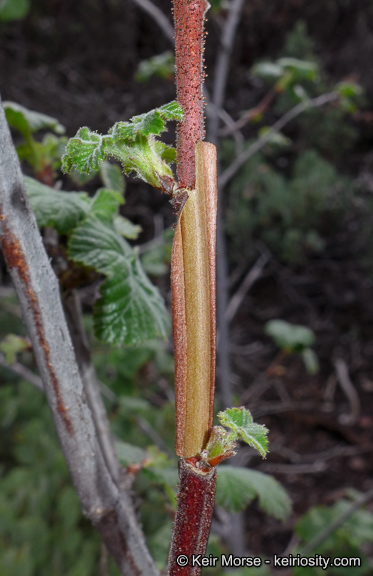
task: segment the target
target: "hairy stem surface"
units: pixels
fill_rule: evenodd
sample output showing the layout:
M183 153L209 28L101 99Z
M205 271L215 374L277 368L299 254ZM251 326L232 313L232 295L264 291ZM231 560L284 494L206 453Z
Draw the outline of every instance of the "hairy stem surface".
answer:
M204 22L204 15L209 6L207 0L174 0L175 44L175 55L177 99L184 112L184 120L178 125L177 134L177 170L179 185L183 187L195 188L195 145L204 138L203 96L202 90L204 77L203 66Z
M212 468L208 473L201 473L183 459L179 463L179 476L180 482L179 486L178 503L171 546L169 556L169 567L168 572L169 576L200 576L201 568L197 566L192 567L192 554L204 554L206 549L209 535L212 515L214 507L214 500L216 484L216 468ZM188 564L180 567L177 560L180 555L187 556Z

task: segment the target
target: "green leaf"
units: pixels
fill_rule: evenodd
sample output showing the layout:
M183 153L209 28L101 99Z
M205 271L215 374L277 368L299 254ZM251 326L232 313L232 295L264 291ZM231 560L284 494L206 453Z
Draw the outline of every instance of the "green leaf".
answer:
M171 259L173 236L174 238L174 230L170 228L164 231L163 238L161 237L158 242L155 242L149 245L148 249L142 254L141 259L144 269L150 276L161 276L167 273L169 270Z
M318 552L327 551L341 545L347 541L351 544L358 547L373 541L373 514L367 510L357 510L336 530L330 534L328 538L317 548ZM327 526L342 516L352 505L353 501L345 499L340 499L331 507L321 506L317 506L313 507L303 516L298 521L295 526L296 533L303 542L307 542L312 540Z
M137 239L142 230L141 226L134 224L128 219L120 215L114 217L114 226L117 232L125 238L133 240Z
M285 71L289 71L293 73L294 80L313 80L317 77L318 71L318 65L314 62L307 61L289 57L285 57L277 60L277 64Z
M309 101L309 96L307 92L303 86L299 84L297 84L293 86L293 92L298 99L303 102Z
M161 159L170 164L174 163L176 160L176 151L174 147L170 146L167 145L160 141L154 141L154 151L159 155Z
M290 139L280 132L271 132L271 127L267 126L263 126L258 133L259 137L265 137L269 132L269 137L268 144L278 147L284 148L289 146L291 143L291 139Z
M169 120L180 120L183 112L177 102L172 102L159 108L138 116L133 117L129 122L118 122L110 130L108 135L103 136L90 130L86 127L80 129L75 137L69 140L63 160L63 169L68 172L75 166L83 172L89 172L98 169L101 163L109 156L121 161L125 174L129 175L132 172L156 188L162 189L164 180L174 180L172 171L168 163L175 161L175 151L170 147L155 140L155 137L166 129L165 122Z
M24 176L25 187L35 214L39 228L47 226L52 226L61 234L67 234L88 214L90 206L90 201L86 193L82 192L61 192L49 187L30 177Z
M3 105L8 123L11 127L17 129L26 139L32 133L42 129L48 129L53 131L58 134L63 134L65 130L64 126L59 123L57 119L41 113L30 110L17 103L9 101L4 101Z
M26 17L30 9L30 0L0 0L0 21L10 21L15 20L22 19Z
M87 126L79 129L75 137L70 139L66 148L66 152L62 158L62 167L64 171L69 172L74 165L81 171L89 173L93 170L98 170L101 162L106 159L108 146L111 140L110 136L104 136L92 131Z
M213 426L207 445L205 449L206 454L206 458L210 463L210 465L214 458L219 457L220 462L237 454L237 445L235 439L230 439L229 435L226 429L219 426Z
M243 407L235 408L227 409L223 412L218 412L218 417L222 425L231 429L232 431L228 438L231 440L237 439L243 441L257 450L264 458L268 450L267 445L268 442L267 438L268 430L265 426L253 423L253 420L250 411Z
M101 178L106 188L118 192L123 195L125 191L125 182L121 168L116 164L108 162L103 162L100 166L100 172Z
M141 61L135 76L135 80L139 82L147 82L153 75L164 79L170 79L174 72L174 55L170 50L142 61Z
M320 368L318 359L316 353L310 348L306 348L301 352L303 361L305 365L307 371L310 375L314 375L318 373Z
M30 348L30 342L26 340L26 339L14 334L8 334L0 343L0 351L3 353L8 364L12 364L16 361L16 357L17 353L21 352L29 348Z
M164 105L158 109L163 119L167 120L168 121L172 120L181 121L183 118L183 112L181 107L178 103L177 101L171 101L171 102L165 105Z
M158 135L166 130L165 122L171 120L181 120L183 116L181 108L177 102L175 101L140 115L132 117L129 122L117 122L110 131L114 141L117 142L123 140L127 141L135 139L138 134L140 134L147 137L151 135Z
M89 174L80 172L76 166L73 166L69 172L69 176L74 183L81 187L85 186L88 182L92 181L97 175L99 171L96 171L92 170Z
M142 341L158 337L167 338L169 333L170 325L169 317L159 292L151 283L143 271L140 261L126 241L119 234L92 215L84 221L72 234L69 244L69 255L75 261L94 268L107 276L100 289L102 298L96 303L94 310L94 326L97 337L108 343L119 345L123 344L131 346L137 344Z
M216 500L219 505L232 512L241 512L257 496L259 500L259 505L267 514L271 515L280 520L285 520L291 514L291 502L284 488L271 476L261 472L235 466L223 465L218 470Z
M178 471L176 467L163 467L151 465L149 466L145 466L142 472L148 479L154 482L163 486L167 486L173 490L176 490L177 485L178 481Z
M147 458L147 451L138 447L118 439L115 443L115 450L117 454L118 458L122 464L127 465L134 463L140 463Z
M130 118L130 122L124 122L116 124L113 128L112 134L117 134L118 139L133 139L140 133L145 136L154 135L158 135L167 129L164 122L174 120L182 121L183 115L180 105L175 101L169 103L144 114Z
M171 521L166 521L166 523L147 539L148 546L156 565L159 570L163 570L167 562L167 558L169 547L171 537L172 525Z
M165 177L173 179L173 174L171 169L161 156L167 151L168 153L170 149L162 145L162 155L157 154L157 149L160 143L155 141L151 134L148 138L139 132L130 143L118 142L114 145L110 146L108 153L121 161L125 174L128 175L134 171L136 175L156 188L162 188L160 177Z
M92 200L91 207L91 213L101 220L111 223L114 217L117 213L120 205L124 203L121 193L103 188L96 191L96 193Z
M349 98L355 98L361 96L363 93L363 88L358 84L350 80L346 80L341 82L336 85L335 90L342 96Z
M279 348L288 352L300 352L305 349L311 347L315 342L315 336L312 330L304 326L291 324L285 321L276 319L277 320L272 320L266 323L265 328L265 333L273 338L274 342Z
M271 62L260 62L251 68L251 72L254 76L258 76L265 79L276 80L282 77L283 71L282 67L275 63Z

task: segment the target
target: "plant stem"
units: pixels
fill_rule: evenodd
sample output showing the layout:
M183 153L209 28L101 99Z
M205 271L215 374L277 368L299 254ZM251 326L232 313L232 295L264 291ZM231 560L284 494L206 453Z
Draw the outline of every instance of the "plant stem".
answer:
M207 474L197 470L183 459L179 461L179 471L180 485L178 497L178 504L175 521L172 541L170 549L168 571L169 576L198 576L201 572L201 567L191 565L192 554L204 554L206 549L210 530L211 519L213 511L216 482L216 468L211 469ZM179 566L177 560L180 555L188 556L189 563L185 566Z
M177 559L181 553L191 559L192 554L204 554L206 550L214 505L216 478L216 469L199 470L196 458L206 445L212 425L215 380L216 298L216 220L217 200L216 147L212 144L202 142L204 135L203 108L203 61L204 15L209 5L205 0L174 0L177 99L184 112L184 120L179 124L177 132L177 171L180 188L187 188L189 196L183 209L177 225L173 247L171 273L173 319L175 354L176 437L176 453L183 457L179 464L179 485L178 502L169 557L168 572L170 576L183 575L200 575L201 567L179 566ZM188 463L184 458L191 458Z
M204 15L209 5L206 0L174 0L175 46L175 58L177 99L184 112L184 120L178 125L177 134L177 172L180 187L189 187L194 190L195 184L195 145L204 138L203 97L202 89L204 76L203 65Z
M176 422L176 451L178 455L188 458L195 456L201 452L205 446L212 426L215 374L215 267L216 207L217 202L216 185L216 149L214 145L200 141L196 147L196 190L189 190L189 196L177 225L173 248L171 281L172 281L175 354Z

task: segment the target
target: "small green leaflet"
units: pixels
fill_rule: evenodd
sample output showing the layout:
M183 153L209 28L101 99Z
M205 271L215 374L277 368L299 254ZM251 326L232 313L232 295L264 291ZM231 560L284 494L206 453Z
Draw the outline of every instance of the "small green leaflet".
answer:
M290 352L300 352L305 349L311 347L315 342L315 335L312 330L305 326L292 324L280 319L273 319L275 320L268 321L265 326L265 333L272 337L276 345L283 350Z
M166 130L165 122L173 120L181 121L183 117L182 109L176 101L173 101L157 109L152 110L144 114L132 117L129 122L117 122L109 132L113 136L114 141L125 140L133 140L139 133L145 136L154 135L158 135Z
M291 502L284 488L271 476L258 471L245 468L226 465L223 465L218 468L218 474L216 498L217 504L232 512L241 512L257 496L259 500L259 506L267 513L280 520L285 520L289 515L291 511Z
M17 357L17 353L21 352L30 348L30 341L24 338L14 334L9 334L0 341L0 352L3 353L8 364L15 364Z
M254 424L250 411L242 407L236 408L227 409L223 412L218 413L218 417L222 425L225 426L231 430L228 436L228 440L240 440L245 442L257 450L262 456L264 458L268 450L267 445L268 440L267 439L268 430L264 425Z
M69 172L74 165L81 171L88 173L94 170L98 170L100 163L104 161L107 155L108 141L110 137L105 137L95 132L92 132L87 126L79 129L75 137L70 139L66 148L66 152L62 158L62 167L64 171Z
M166 122L170 120L181 120L183 116L181 107L174 101L159 108L138 116L133 116L129 122L117 122L106 135L101 135L85 127L80 129L74 138L69 140L62 161L64 170L68 172L75 166L82 172L88 172L98 169L101 163L108 157L114 157L120 161L126 174L134 172L141 178L156 188L162 189L162 178L173 179L173 173L168 164L175 161L175 150L161 142L156 140L157 136L166 130Z

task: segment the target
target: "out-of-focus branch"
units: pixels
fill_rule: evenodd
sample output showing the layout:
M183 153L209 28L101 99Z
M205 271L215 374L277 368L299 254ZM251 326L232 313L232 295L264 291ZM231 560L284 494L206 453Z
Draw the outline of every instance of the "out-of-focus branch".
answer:
M361 405L359 396L350 378L348 368L346 362L341 358L335 359L334 365L340 386L349 402L351 411L350 414L345 414L341 415L340 420L343 423L347 425L352 425L356 423L361 413Z
M312 540L302 548L300 552L302 556L306 556L314 550L328 538L336 530L358 510L363 506L373 499L373 487L370 490L361 496L356 501L352 503L350 507L346 509L344 513L343 513L327 526Z
M247 293L251 287L261 275L264 268L268 261L270 257L269 252L266 252L261 255L247 274L236 292L232 297L229 302L228 306L226 310L226 317L229 322L234 318Z
M80 300L76 291L71 291L64 297L63 302L76 357L89 406L91 410L96 430L99 443L107 466L115 482L120 486L124 475L124 471L121 467L115 452L113 439L111 435L110 426L106 410L103 402L95 369L92 363L91 356L87 339L83 324L83 319Z
M242 128L249 122L258 116L264 113L265 111L272 102L276 94L280 93L274 89L271 89L262 99L255 107L247 111L240 119L233 123L233 125L227 127L220 131L219 135L223 137L231 134L234 135L234 133Z
M286 113L272 126L270 130L257 140L239 156L234 161L221 175L218 180L219 188L224 188L226 185L234 176L244 163L245 163L255 154L259 151L271 140L272 136L284 128L288 123L307 110L323 106L339 99L339 94L336 92L330 92L309 100L300 103Z
M40 377L25 366L19 362L15 362L11 364L7 362L4 355L0 352L0 365L16 375L26 380L32 384L36 388L43 392L44 390L42 381Z
M132 0L138 6L152 18L163 32L165 36L169 39L173 46L175 44L174 35L174 29L172 25L168 19L162 11L150 0Z
M223 108L229 70L229 64L231 53L233 49L234 40L236 32L243 6L245 0L231 0L229 7L229 12L223 30L221 40L221 45L216 62L212 101L217 111L215 115L211 117L209 128L209 140L216 145L218 136L219 120L218 111Z
M137 521L129 494L120 491L108 469L98 438L91 412L85 400L84 390L61 303L58 284L43 246L40 234L25 191L19 163L2 107L0 105L0 241L5 260L13 281L30 337L49 406L51 410L64 455L84 511L98 530L124 576L138 576L142 574L149 576L158 576L158 572L146 547L143 535Z

